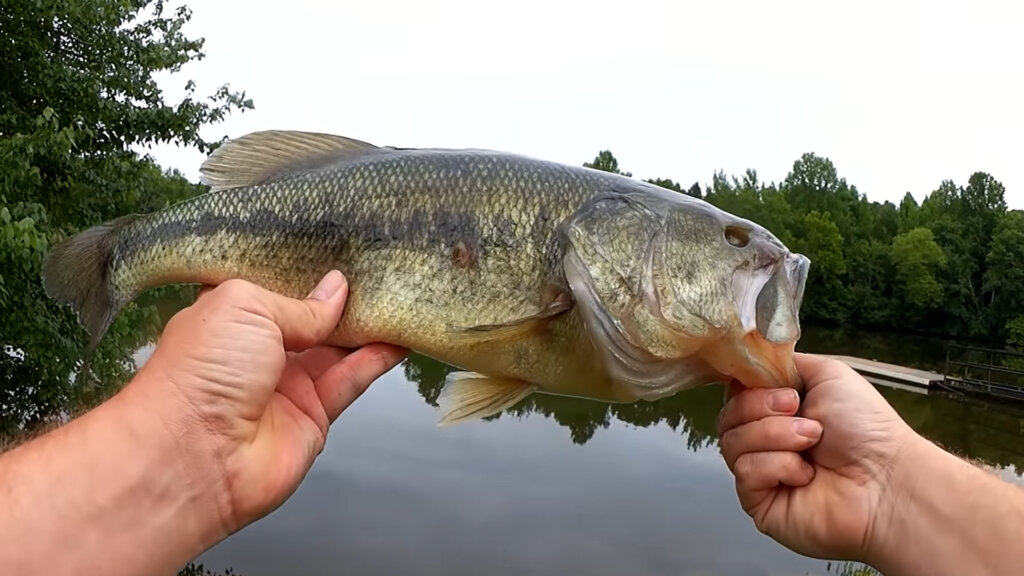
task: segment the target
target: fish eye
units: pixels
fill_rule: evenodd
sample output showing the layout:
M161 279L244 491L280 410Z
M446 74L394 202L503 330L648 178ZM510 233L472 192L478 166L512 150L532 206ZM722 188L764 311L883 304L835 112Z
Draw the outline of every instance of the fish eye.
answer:
M725 227L725 237L728 243L733 246L738 248L742 248L748 245L750 240L750 229L741 226L729 225Z

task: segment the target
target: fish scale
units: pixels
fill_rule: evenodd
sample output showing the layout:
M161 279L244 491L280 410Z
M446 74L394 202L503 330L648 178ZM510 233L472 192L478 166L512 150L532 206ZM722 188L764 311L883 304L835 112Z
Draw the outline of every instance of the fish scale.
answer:
M336 268L347 276L350 294L345 313L329 343L350 348L374 341L401 345L463 369L442 392L446 422L492 414L534 391L616 401L654 399L695 385L742 376L751 385L792 385L792 333L806 271L806 259L790 252L763 228L694 199L623 176L493 151L383 148L339 136L269 130L226 143L205 162L202 172L212 191L152 214L124 217L78 234L53 250L43 271L48 294L76 309L96 344L121 306L148 288L170 283L218 284L239 277L291 297L304 297L326 272ZM743 301L742 306L776 306L755 311L739 308L736 284L772 284L772 304ZM768 342L743 319L755 316L769 321L784 341ZM726 242L741 230L749 242Z

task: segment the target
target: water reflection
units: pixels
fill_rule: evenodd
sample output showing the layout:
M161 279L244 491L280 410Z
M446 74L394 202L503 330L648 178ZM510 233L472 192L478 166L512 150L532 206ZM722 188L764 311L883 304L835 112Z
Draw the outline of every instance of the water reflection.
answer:
M1024 471L1024 411L1021 407L942 393L925 394L881 387L880 391L910 425L920 433L949 450L997 468ZM642 428L662 423L685 437L686 445L692 450L717 445L716 418L722 404L722 386L710 385L654 402L639 402L632 404L613 404L540 394L534 394L491 420L532 414L543 415L568 429L571 442L584 445L614 420ZM446 375L454 369L437 361L418 355L411 355L403 364L405 378L416 384L420 395L427 404L435 407ZM823 352L846 354L872 349L850 344L840 347L841 338L831 334L829 339L807 347ZM894 357L881 356L891 362L904 361L909 357L923 357L924 348L894 347L890 344L889 349L897 350ZM938 360L920 361L917 366L934 366ZM878 344L873 358L886 348ZM874 341L881 342L885 339L875 336Z
M631 404L611 404L595 401L542 394L534 394L498 415L492 416L488 420L537 414L549 418L568 429L571 442L580 445L587 443L600 430L608 428L612 419L641 428L662 424L685 435L689 447L694 450L711 445L716 440L715 431L717 413L722 404L723 392L720 386L713 385L688 391L656 402L639 402ZM456 369L447 365L421 355L411 354L403 363L404 376L411 382L416 383L419 393L427 404L435 407L447 374Z
M1021 442L1024 437L1024 410L1017 406L985 401L973 398L943 393L932 393L926 396L901 390L882 388L882 393L908 423L920 433L950 451L991 467L1007 470L1016 474L1024 473L1024 446Z

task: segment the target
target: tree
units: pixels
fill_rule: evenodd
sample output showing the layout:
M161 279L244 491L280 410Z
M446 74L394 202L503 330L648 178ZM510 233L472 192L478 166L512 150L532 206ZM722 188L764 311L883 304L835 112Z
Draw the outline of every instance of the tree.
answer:
M658 179L650 179L646 180L646 182L671 190L682 193L685 193L680 184L669 179L656 178Z
M1024 328L1024 212L1015 210L1006 213L1000 217L991 240L991 247L986 259L986 269L983 288L987 295L990 303L988 311L992 319L992 328L1003 338L1012 337L1018 345L1024 344L1022 328Z
M920 207L912 195L908 191L902 199L898 208L899 224L899 231L902 232L918 227L920 224Z
M6 47L0 53L0 316L0 416L0 434L73 410L89 388L71 385L86 335L71 312L45 297L40 282L41 263L51 244L84 228L127 213L148 212L204 190L175 173L165 173L147 156L141 156L136 149L153 143L170 142L208 152L217 145L199 136L200 127L220 120L231 111L252 108L252 102L225 86L204 99L195 99L195 84L186 82L187 96L179 102L167 103L156 81L156 74L178 72L183 64L202 58L203 41L186 37L181 30L192 14L184 6L167 15L162 1L72 0L64 2L8 3L0 12L0 33ZM127 306L98 349L91 365L102 381L116 386L131 370L131 352L152 337L159 311L143 302Z
M932 308L940 303L942 296L942 287L934 275L946 262L946 257L935 241L930 229L919 227L897 236L893 241L891 252L896 271L897 278L901 284L905 294L906 301L919 308Z
M794 247L807 256L812 262L808 275L805 292L808 300L805 310L811 318L832 322L841 322L846 319L848 312L841 280L846 271L846 264L843 253L843 239L836 224L832 220L830 214L811 211L804 216Z
M983 288L987 256L995 226L1006 207L1003 186L988 174L978 172L971 175L967 187L958 187L954 182L946 180L922 202L920 212L921 222L932 230L948 261L944 277L944 304L940 317L944 332L954 335L980 338L991 337L996 324L987 310Z
M624 172L620 171L618 162L610 150L601 150L592 162L583 164L584 167L590 168L631 177L633 175L629 172Z

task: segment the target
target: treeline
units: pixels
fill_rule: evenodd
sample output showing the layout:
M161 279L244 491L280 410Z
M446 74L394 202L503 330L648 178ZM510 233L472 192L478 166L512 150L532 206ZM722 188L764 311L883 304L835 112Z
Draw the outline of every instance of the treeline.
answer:
M919 204L908 192L899 204L873 202L839 175L831 160L808 152L796 161L782 183L762 183L753 169L738 178L717 171L709 184L684 187L669 179L650 179L651 183L704 199L722 209L765 226L792 249L807 255L812 261L801 315L808 322L894 331L905 331L1024 347L1024 212L1007 209L1004 186L988 173L974 172L963 185L945 180ZM603 151L585 166L623 174L612 152Z
M152 211L196 194L205 189L176 173L165 172L152 159L137 152L149 144L170 142L208 152L216 145L199 136L200 129L222 120L228 113L253 107L244 95L223 87L206 96L198 95L191 81L184 99L167 103L155 79L201 57L203 41L189 38L182 32L191 15L185 6L172 11L159 1L71 0L63 2L7 2L0 11L0 36L5 42L0 54L0 361L0 436L89 404L125 380L132 373L131 353L154 336L159 308L141 303L130 303L101 344L91 366L103 385L73 384L72 375L81 357L85 334L73 313L45 296L40 281L42 260L52 245L78 230L125 214Z

